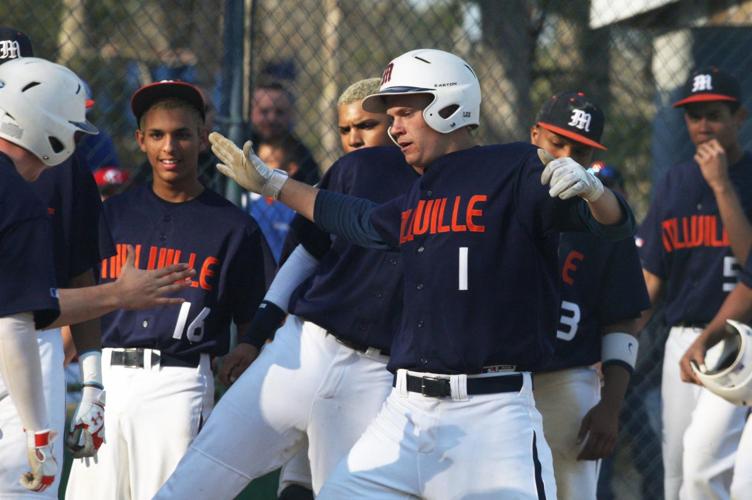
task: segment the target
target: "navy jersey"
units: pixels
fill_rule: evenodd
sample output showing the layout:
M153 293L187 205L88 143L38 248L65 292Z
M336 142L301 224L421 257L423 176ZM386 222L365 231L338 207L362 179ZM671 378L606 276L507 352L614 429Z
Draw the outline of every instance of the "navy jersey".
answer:
M51 229L46 210L27 182L18 174L12 161L4 154L0 153L0 277L0 318L20 313L33 312L37 328L44 328L59 316L59 306L55 294L55 277L53 263Z
M609 242L588 233L567 232L560 235L559 258L561 293L561 313L556 331L554 357L545 370L550 371L582 366L589 366L601 360L601 340L605 326L639 317L640 313L651 306L634 240L630 238L616 242Z
M289 311L326 329L339 338L388 351L400 321L402 309L402 266L398 250L380 251L356 246L339 237L335 237L329 249L320 259L316 272L295 291L290 302ZM407 163L398 148L390 146L361 149L344 156L328 170L320 185L322 189L366 198L377 203L382 203L405 193L419 176Z
M699 166L693 161L673 166L656 186L652 205L639 231L638 243L643 268L665 281L665 320L668 325L683 324L706 324L713 318L727 295L736 285L739 267L732 254L727 233L723 225L714 195L702 176ZM746 152L740 161L729 167L729 174L747 217L752 218L752 156Z
M103 347L143 347L156 348L177 356L199 353L225 354L229 346L229 327L231 319L240 324L249 322L263 296L274 267L274 263L262 234L254 220L247 214L211 190L206 189L195 199L182 203L170 203L156 196L150 186L140 186L107 200L104 205L104 213L117 248L118 254L102 262L101 276L104 282L116 279L125 260L127 243L134 246L136 267L143 269L153 269L180 262L187 262L197 272L190 286L178 294L186 300L183 304L138 311L119 310L102 317Z
M45 205L52 221L56 277L59 288L67 288L71 279L90 269L98 269L101 259L114 255L115 251L106 224L100 230L100 217L102 205L98 190L89 168L81 159L77 149L73 156L60 165L42 172L38 180L31 184L40 199ZM100 241L103 249L100 254Z
M371 210L370 222L386 244L400 248L404 271L403 320L391 348L390 369L405 368L438 373L472 373L509 367L533 371L543 368L552 351L551 333L556 329L559 306L557 252L559 231L585 229L624 238L630 234L634 221L627 206L622 203L628 216L622 225L609 228L595 223L583 201L578 198L565 201L551 198L540 180L543 167L537 156L537 148L524 143L471 148L445 155L434 162L404 196ZM316 218L326 227L330 223L324 215L327 197L318 196Z

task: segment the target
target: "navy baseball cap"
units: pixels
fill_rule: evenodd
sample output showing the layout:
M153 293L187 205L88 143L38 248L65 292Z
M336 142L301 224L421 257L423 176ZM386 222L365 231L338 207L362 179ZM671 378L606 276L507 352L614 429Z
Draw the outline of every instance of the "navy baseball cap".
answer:
M575 141L597 149L607 150L606 146L600 143L605 121L604 113L582 92L565 92L557 94L548 99L539 112L536 121L537 125L550 131Z
M33 51L30 39L26 34L18 30L8 27L0 27L0 64L20 57L33 57Z
M198 110L203 120L205 120L206 105L200 91L193 85L182 81L164 80L143 86L134 93L131 99L131 108L134 115L139 122L143 114L157 101L168 98L176 98L186 102L197 110Z
M673 104L673 107L681 107L692 103L701 102L716 101L741 102L741 89L738 81L731 75L713 66L694 70L686 82L682 90L682 98Z

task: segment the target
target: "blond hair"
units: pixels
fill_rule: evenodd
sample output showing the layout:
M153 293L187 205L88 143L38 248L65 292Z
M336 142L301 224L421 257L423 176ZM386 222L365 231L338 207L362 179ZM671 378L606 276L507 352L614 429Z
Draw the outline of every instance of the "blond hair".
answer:
M369 95L377 93L379 91L381 80L379 77L374 77L360 80L354 83L342 92L337 102L337 106L348 104L362 100Z

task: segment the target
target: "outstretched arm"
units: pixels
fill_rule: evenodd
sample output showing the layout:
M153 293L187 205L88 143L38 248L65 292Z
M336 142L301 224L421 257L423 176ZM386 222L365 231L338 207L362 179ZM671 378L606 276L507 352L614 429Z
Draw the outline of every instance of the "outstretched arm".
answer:
M556 159L543 149L538 149L538 156L545 167L541 176L541 183L550 186L549 196L567 199L578 196L584 199L587 203L593 218L602 225L614 225L622 223L629 216L611 190L605 187L597 177L571 158L565 157Z
M242 187L250 191L279 200L326 231L336 234L355 244L371 248L388 248L386 244L370 223L368 210L376 204L366 200L337 193L322 191L288 178L286 173L278 169L271 169L253 153L250 140L246 142L242 151L231 141L218 133L214 132L209 137L213 152L220 161L216 168L223 174L234 180Z
M188 286L186 279L195 274L194 270L188 268L186 264L177 264L154 270L142 270L134 267L134 250L129 245L126 260L119 278L114 282L81 288L58 290L61 314L49 328L81 323L101 316L117 309L144 309L169 304L182 303L184 299L168 296Z

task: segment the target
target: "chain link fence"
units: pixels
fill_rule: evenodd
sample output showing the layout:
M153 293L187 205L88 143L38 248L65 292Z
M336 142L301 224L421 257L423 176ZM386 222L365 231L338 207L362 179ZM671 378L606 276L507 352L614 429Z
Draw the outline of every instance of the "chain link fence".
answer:
M740 69L749 67L752 50L752 1L710 0L398 0L162 0L6 0L0 4L1 23L29 33L37 55L69 65L89 82L96 103L89 118L111 137L115 149L107 149L96 162L120 165L141 182L151 173L134 140L135 123L129 108L129 97L140 85L163 79L181 79L199 84L214 103L214 127L240 140L250 137L249 117L254 86L276 81L287 87L293 99L289 130L306 145L317 165L323 170L342 154L335 120L337 95L353 81L379 75L392 57L413 48L430 47L453 51L467 60L477 72L483 89L482 121L476 137L480 143L526 140L538 107L555 92L582 88L604 108L607 119L603 141L610 149L597 155L621 170L639 221L646 213L654 180L669 166L691 156L693 151L680 112L669 107L693 67L714 64L739 77L745 96L752 96L752 73ZM613 459L603 465L602 498L662 498L662 475L659 431L660 409L660 368L665 330L656 319L643 339L639 363L625 406L618 449ZM211 160L203 166L206 181L238 202L238 190L213 174ZM749 150L751 129L748 122L741 131L742 144Z

